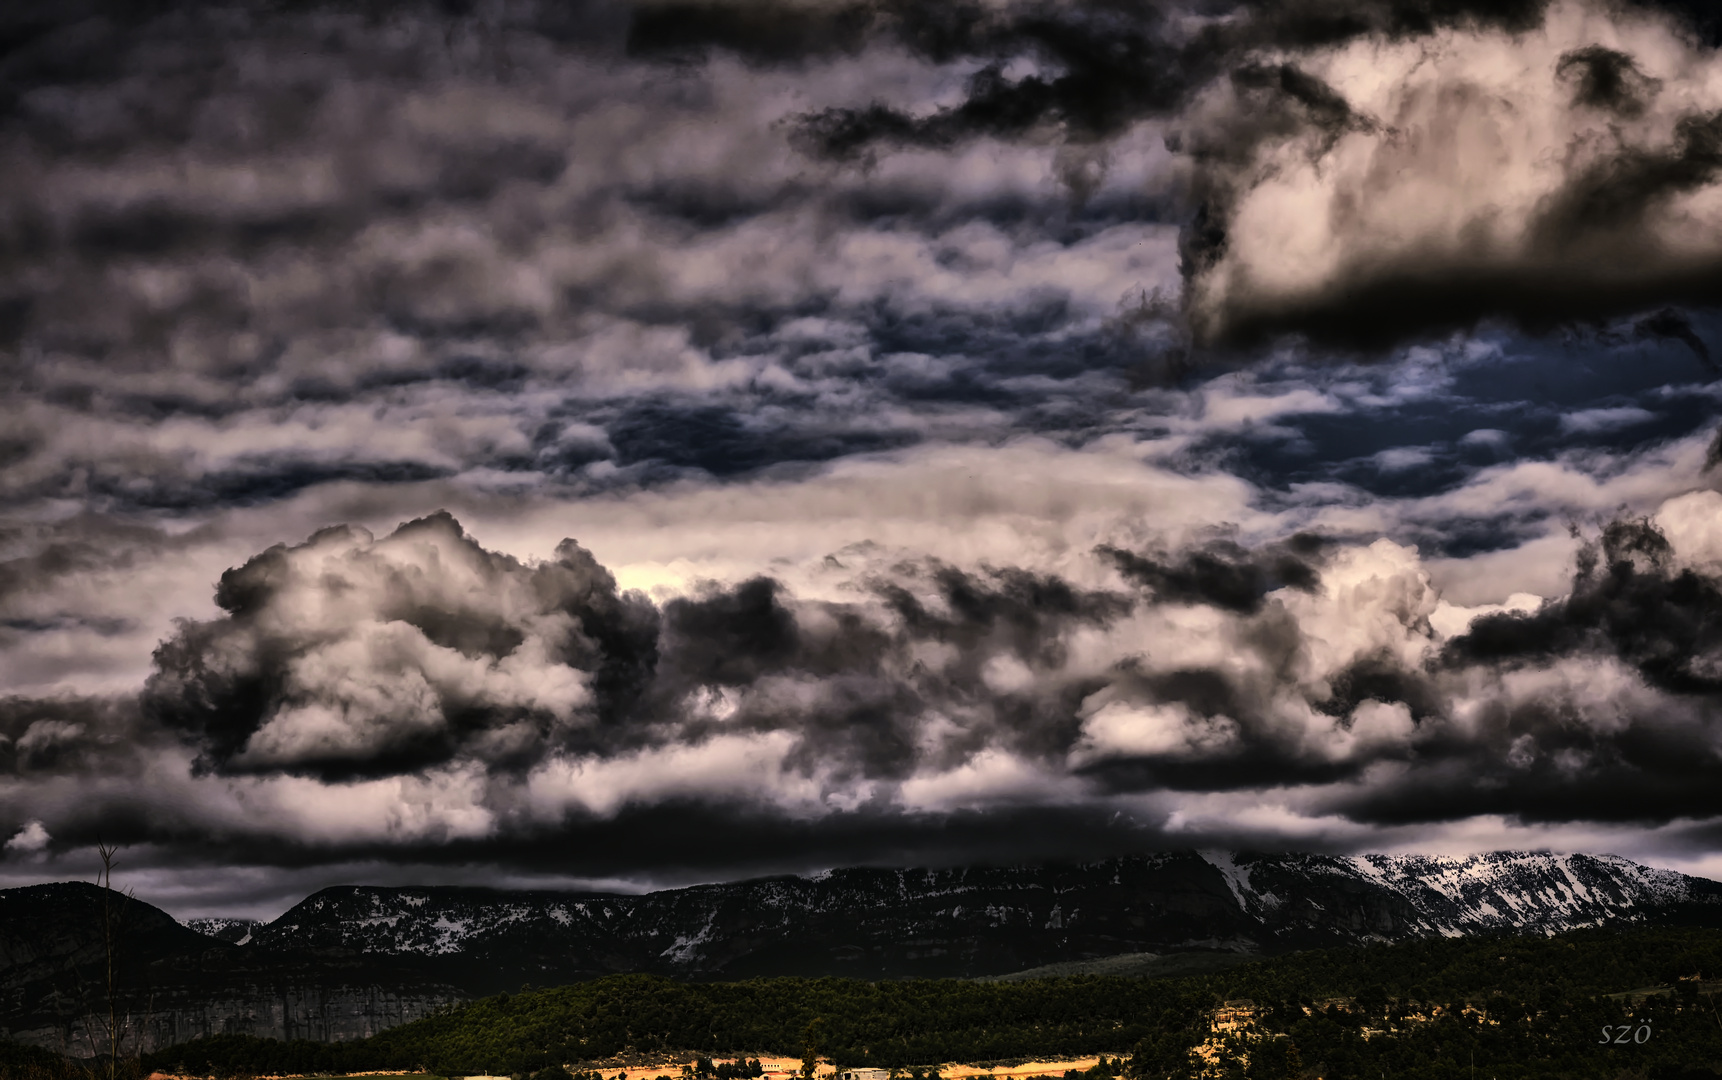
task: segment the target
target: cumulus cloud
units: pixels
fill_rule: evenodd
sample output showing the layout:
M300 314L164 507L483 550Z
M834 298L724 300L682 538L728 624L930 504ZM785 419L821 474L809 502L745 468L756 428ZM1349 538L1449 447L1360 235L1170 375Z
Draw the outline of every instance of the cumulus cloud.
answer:
M655 663L658 612L639 594L618 594L613 578L576 544L564 543L555 561L531 568L481 548L445 513L406 524L381 541L352 528L328 528L295 548L277 547L224 574L215 599L227 616L212 622L188 623L156 652L157 672L144 689L144 708L165 727L189 734L204 751L203 766L219 771L282 771L325 778L401 773L464 758L497 764L537 758L543 745L577 739L626 708Z
M1289 331L1348 347L1366 347L1505 319L1534 330L1622 315L1669 300L1707 303L1722 255L1714 247L1716 100L1706 75L1717 61L1673 16L1650 9L1558 2L1520 26L1455 25L1396 41L1362 38L1311 48L1270 49L1310 90L1254 78L1215 83L1186 120L1205 196L1203 226L1185 244L1192 332L1205 341L1241 341ZM1639 321L1636 333L1677 337L1708 361L1708 346L1677 315ZM1279 123L1260 119L1266 102Z
M1296 536L1255 546L1197 536L1181 551L1098 548L1089 556L1105 588L1027 570L911 560L855 573L845 601L798 598L772 577L705 586L663 603L617 589L612 576L572 540L539 563L486 550L443 513L377 538L344 526L263 553L221 577L218 619L187 623L160 648L140 705L11 701L5 710L12 834L76 843L121 805L139 807L129 840L164 844L181 835L252 843L291 860L393 850L423 860L491 847L491 857L533 865L538 847L576 836L593 845L589 873L648 872L662 852L626 853L622 840L718 819L735 822L731 839L709 833L706 861L761 866L768 836L795 835L789 859L950 858L949 832L965 814L1011 829L1029 811L1095 822L1128 811L1126 833L1093 835L1102 850L1194 836L1186 799L1265 797L1304 822L1453 823L1488 815L1532 822L1671 821L1711 813L1722 741L1722 591L1701 532L1676 530L1683 552L1649 519L1616 520L1582 548L1566 595L1461 613L1443 602L1415 550L1384 539L1364 545ZM1702 498L1673 500L1658 519L1681 523Z

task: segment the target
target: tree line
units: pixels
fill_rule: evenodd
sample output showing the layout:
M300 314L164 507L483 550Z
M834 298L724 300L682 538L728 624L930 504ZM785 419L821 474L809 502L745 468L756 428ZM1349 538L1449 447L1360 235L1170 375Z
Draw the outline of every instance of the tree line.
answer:
M199 1039L142 1056L138 1071L224 1078L271 1075L330 1075L397 1070L452 1076L486 1073L528 1080L604 1080L601 1064L624 1053L684 1054L690 1062L680 1080L750 1080L758 1063L738 1054L792 1056L839 1065L887 1068L902 1076L930 1080L940 1063L1106 1056L1085 1079L1362 1080L1386 1075L1409 1080L1525 1080L1544 1077L1657 1080L1699 1080L1722 1072L1722 1012L1710 990L1722 983L1722 930L1666 928L1422 941L1292 954L1201 976L1172 979L1083 976L1005 982L770 978L724 983L689 983L656 976L621 975L570 986L500 995L464 1004L363 1040L332 1044L225 1035ZM49 1054L15 1048L0 1052L0 1080L48 1080Z

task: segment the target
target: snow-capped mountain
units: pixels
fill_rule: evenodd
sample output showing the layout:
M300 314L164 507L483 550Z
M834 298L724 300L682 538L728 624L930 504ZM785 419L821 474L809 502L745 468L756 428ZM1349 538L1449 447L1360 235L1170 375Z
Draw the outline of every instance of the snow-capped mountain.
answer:
M1610 923L1684 918L1713 909L1722 918L1722 885L1606 856L1500 853L1462 857L1273 855L1191 852L1116 859L1079 866L930 870L839 870L809 878L776 878L629 895L497 892L477 889L345 887L323 890L253 934L249 949L330 950L423 958L443 966L495 971L500 980L547 982L629 969L718 978L760 974L989 975L1048 963L1124 953L1202 948L1262 952L1422 936L1507 931L1551 932Z
M207 917L182 920L182 925L201 934L237 945L248 944L253 932L263 924L260 920L233 918Z
M1529 853L1494 853L1459 857L1401 856L1356 856L1347 860L1357 871L1404 895L1426 913L1428 929L1449 936L1495 930L1529 930L1547 933L1617 921L1639 921L1700 905L1722 904L1722 884L1637 864L1620 857Z
M924 870L853 869L629 895L494 891L480 888L348 886L321 890L266 926L202 919L185 926L139 900L129 920L131 961L149 970L147 1040L165 1043L219 1031L329 1040L352 1038L421 1016L460 998L634 970L710 980L766 975L995 976L1116 957L1158 954L1177 970L1227 957L1424 936L1506 932L1548 933L1601 925L1682 922L1722 925L1722 884L1605 856L1498 853L1465 857L1269 855L1209 851L1159 854L1078 865ZM62 990L99 966L101 893L89 884L71 883L0 891L0 1036L48 1044L86 1021Z
M1241 910L1269 925L1290 898L1316 891L1374 885L1406 902L1417 915L1381 938L1428 935L1457 936L1481 932L1522 931L1549 933L1615 922L1639 922L1722 902L1722 884L1637 864L1617 856L1506 852L1462 856L1366 855L1343 857L1286 855L1253 856L1203 851L1200 856L1222 874ZM1313 925L1321 920L1306 914L1300 921Z

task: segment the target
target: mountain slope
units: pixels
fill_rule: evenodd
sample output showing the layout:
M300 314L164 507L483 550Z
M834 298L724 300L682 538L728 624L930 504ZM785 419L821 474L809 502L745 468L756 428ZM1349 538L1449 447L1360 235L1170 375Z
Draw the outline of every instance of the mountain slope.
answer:
M179 923L153 905L79 881L0 890L0 1037L77 1055L89 1055L106 1044L109 990L102 910L108 904L114 930L114 1004L126 1047L150 1048L223 1032L328 1041L358 1038L424 1016L465 995L406 958L313 955L293 950L251 951Z
M839 870L809 878L776 878L624 896L494 892L479 889L344 887L321 891L254 934L248 948L338 950L439 960L444 968L495 972L489 990L632 970L721 979L768 974L840 974L875 977L999 974L1037 965L1135 952L1201 949L1266 952L1422 936L1525 930L1545 933L1596 925L1685 919L1722 906L1722 885L1605 856L1498 853L1466 857L1261 855L1203 852L1121 858L1086 865L935 870Z
M0 890L0 978L8 986L68 973L101 963L106 957L103 932L104 912L124 942L124 961L129 964L149 964L161 958L190 955L217 944L174 921L166 912L117 891L105 895L100 888L83 882L69 882ZM71 979L62 979L61 993L72 994Z
M133 900L129 993L144 1005L139 1037L150 1046L221 1031L330 1041L355 1038L426 1014L461 998L637 971L712 981L771 975L976 978L1075 965L1134 954L1126 967L1156 974L1216 969L1232 958L1359 943L1507 932L1553 933L1582 927L1687 923L1722 925L1722 884L1645 867L1611 856L1498 853L1466 857L1273 855L1187 851L1055 866L916 870L854 869L628 895L497 891L478 888L346 886L321 890L267 925L246 928L205 921L190 930L149 905ZM99 889L66 883L0 892L0 1035L54 1047L88 1041L93 966L99 958Z
M1347 892L1373 886L1397 898L1415 912L1404 925L1381 933L1384 938L1527 930L1546 933L1616 922L1640 922L1722 902L1722 884L1643 866L1616 856L1504 852L1462 856L1237 856L1221 852L1205 852L1201 855L1223 875L1241 910L1272 926L1288 906L1294 909L1331 889ZM1312 926L1323 920L1306 911L1294 918Z

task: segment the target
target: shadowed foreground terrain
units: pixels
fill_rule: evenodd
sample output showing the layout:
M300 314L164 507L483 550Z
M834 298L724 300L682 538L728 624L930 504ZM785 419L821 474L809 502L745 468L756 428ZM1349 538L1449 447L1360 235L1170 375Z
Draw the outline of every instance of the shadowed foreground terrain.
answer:
M117 904L123 1049L138 1054L215 1035L347 1044L498 992L635 975L769 987L772 979L1010 979L1045 987L1050 976L1196 977L1267 956L1388 941L1513 933L1550 934L1596 926L1722 926L1722 885L1605 856L1505 852L1464 857L1272 855L1207 851L1162 854L1074 865L916 870L860 869L702 886L637 895L505 892L471 888L343 886L322 890L266 925L204 921L197 932L137 899ZM0 891L0 1038L87 1055L105 1023L101 890L69 882ZM671 1049L798 1048L799 1029L747 1030L747 1039L670 1038L656 1021L644 1034L636 1027L613 1049L580 1049L580 1056L603 1057L630 1043ZM1084 1026L1071 1049L1120 1052L1136 1040ZM1024 1001L1021 1024L1043 1023L1055 1001L999 990L996 1008ZM1133 981L1117 1023L1127 1027L1156 1005ZM1010 1057L1017 1050L949 1049L953 1057ZM1087 1016L1113 1015L1109 998L1082 1006ZM859 1008L845 999L824 1010L836 1016ZM764 1017L782 1011L766 1000L753 1010Z
M940 1063L1121 1054L1126 1077L1403 1078L1496 1078L1707 1078L1722 1067L1722 930L1649 928L1420 941L1300 953L1182 979L1082 976L1015 981L931 980L764 979L696 984L652 975L621 975L572 986L496 995L354 1042L331 1044L226 1036L198 1040L143 1056L141 1069L217 1077L420 1069L444 1075L533 1074L554 1066L602 1069L632 1055L816 1054L841 1066L924 1067Z

